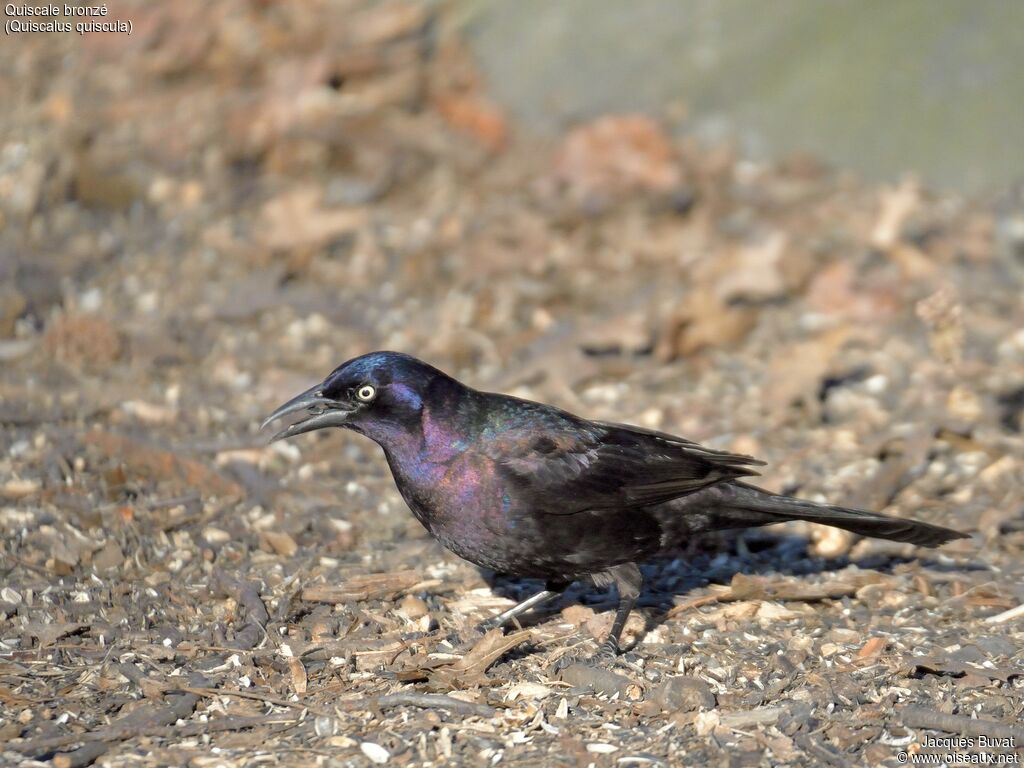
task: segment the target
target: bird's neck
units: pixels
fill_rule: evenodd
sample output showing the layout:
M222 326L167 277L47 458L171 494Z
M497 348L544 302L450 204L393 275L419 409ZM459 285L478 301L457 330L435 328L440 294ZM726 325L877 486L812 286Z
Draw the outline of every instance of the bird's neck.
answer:
M380 425L374 434L367 434L382 446L393 469L403 474L412 474L427 480L437 473L443 474L447 465L469 445L476 420L474 416L475 392L450 379L439 382L428 391L416 418L399 425Z

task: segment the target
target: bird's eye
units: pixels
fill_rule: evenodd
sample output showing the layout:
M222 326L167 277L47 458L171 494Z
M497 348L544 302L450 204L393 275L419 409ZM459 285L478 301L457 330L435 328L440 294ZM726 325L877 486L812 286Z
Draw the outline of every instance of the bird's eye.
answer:
M376 391L374 387L370 385L362 385L355 394L360 401L369 402L374 398Z

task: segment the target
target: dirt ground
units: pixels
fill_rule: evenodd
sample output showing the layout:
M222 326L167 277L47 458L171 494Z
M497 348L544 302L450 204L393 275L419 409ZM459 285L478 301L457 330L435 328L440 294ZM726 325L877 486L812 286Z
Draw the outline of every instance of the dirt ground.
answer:
M1019 197L966 200L906 182L876 189L803 156L755 166L724 146L703 146L643 116L615 115L579 125L553 144L537 144L491 102L449 19L421 4L315 0L304 4L188 2L117 4L133 33L16 35L0 51L0 219L0 760L4 765L546 765L900 765L929 739L973 739L961 752L1020 759L1024 737L1024 495L1024 231ZM485 637L467 653L444 640L539 587L482 573L433 543L403 506L376 445L335 430L268 446L257 425L270 410L350 357L378 348L410 351L474 385L554 403L589 417L640 424L766 459L765 488L942 523L974 534L933 552L796 524L696 541L679 558L645 567L646 589L627 631L631 650L607 670L557 666L561 656L593 647L610 625L608 594L580 586L519 631Z

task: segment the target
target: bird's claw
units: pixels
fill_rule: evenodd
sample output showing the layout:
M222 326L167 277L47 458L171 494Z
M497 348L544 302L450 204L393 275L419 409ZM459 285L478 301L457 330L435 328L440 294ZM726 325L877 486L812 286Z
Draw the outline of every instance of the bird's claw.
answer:
M590 653L582 651L574 651L566 653L557 660L554 665L555 673L560 672L566 668L575 664L580 664L592 667L609 667L614 664L619 654L618 643L606 641L598 647L597 651Z
M608 639L600 645L599 649L590 658L591 663L598 665L605 665L614 662L620 653L618 643L612 639Z

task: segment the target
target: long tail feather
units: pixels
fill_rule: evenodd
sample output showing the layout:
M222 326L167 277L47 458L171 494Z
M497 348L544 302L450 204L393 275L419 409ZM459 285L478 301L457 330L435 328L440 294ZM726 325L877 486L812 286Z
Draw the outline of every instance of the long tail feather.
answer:
M742 482L736 482L729 485L731 493L727 493L721 504L727 508L754 513L759 524L763 525L790 520L802 520L841 528L861 535L931 547L936 547L958 538L967 538L968 534L940 526L915 520L897 518L863 510L822 504L770 493Z

